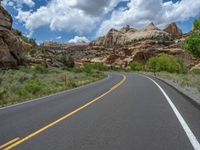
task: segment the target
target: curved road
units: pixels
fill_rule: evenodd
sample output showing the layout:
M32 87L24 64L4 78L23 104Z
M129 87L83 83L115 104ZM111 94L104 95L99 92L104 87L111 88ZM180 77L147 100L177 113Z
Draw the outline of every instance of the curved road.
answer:
M9 150L9 149L20 150L111 150L134 150L200 150L200 109L194 105L184 96L166 84L159 80L138 74L128 73L121 74L115 73L109 73L109 77L101 81L55 95L24 103L4 108L0 108L0 149Z

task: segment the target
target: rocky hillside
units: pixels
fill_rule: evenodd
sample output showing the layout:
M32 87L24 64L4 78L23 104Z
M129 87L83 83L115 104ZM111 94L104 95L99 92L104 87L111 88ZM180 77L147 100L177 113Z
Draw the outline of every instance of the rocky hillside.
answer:
M86 43L72 44L66 43L46 42L42 43L39 48L33 56L32 54L31 63L37 63L44 64L48 66L52 66L59 67L64 65L63 60L68 56L72 56L76 61L81 62L100 62L105 63L111 65L121 65L125 67L132 61L138 61L144 64L150 57L159 55L163 53L183 58L187 64L193 66L198 62L189 55L181 48L185 38L180 30L175 23L170 24L166 26L164 30L159 29L152 23L151 23L143 28L138 30L133 28L129 26L124 27L119 30L115 29L110 29L108 33L104 36L99 38L91 43Z
M15 35L12 31L12 18L10 14L1 6L0 7L0 68L15 68L18 66L23 64L24 59L24 55L23 53L27 50L25 49L32 47L29 44L24 42L19 36Z
M132 43L143 40L155 40L160 42L173 41L173 39L172 35L166 32L159 29L152 23L149 24L149 25L139 30L137 30L128 26L124 28L120 29L122 30L111 29L105 36L101 37L92 43L92 45L97 46L105 46L106 48L119 46L128 45L131 43Z
M65 65L64 63L68 57L71 57L75 59L85 58L86 52L87 47L88 49L88 43L80 43L76 44L66 43L59 43L51 41L47 41L43 43L42 43L36 48L35 49L33 53L32 51L32 54L28 56L28 60L30 64L41 64L46 66L57 67L61 67Z
M87 53L87 57L90 61L95 62L103 62L108 64L117 65L127 66L131 61L138 61L144 63L152 56L156 56L162 53L173 55L178 57L182 57L187 63L193 65L196 63L190 55L186 54L182 47L185 38L182 36L182 32L175 23L170 24L166 26L165 30L158 29L152 22L144 28L138 30L127 26L119 30L112 29L104 36L99 38L95 41L91 42L90 46L88 48Z

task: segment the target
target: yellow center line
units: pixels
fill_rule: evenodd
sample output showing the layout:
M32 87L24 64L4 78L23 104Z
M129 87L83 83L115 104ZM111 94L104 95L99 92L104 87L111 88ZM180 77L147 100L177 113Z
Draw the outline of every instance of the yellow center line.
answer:
M21 138L18 137L0 146L0 149L4 148L9 145L15 142Z
M34 132L20 140L15 143L4 149L2 150L9 150L24 142L40 133L56 124L60 122L69 117L85 108L94 103L106 95L114 90L126 81L126 77L127 76L123 75L122 74L123 78L120 82L113 86L110 90L106 92L89 102L75 110L71 112L57 120L53 122L38 130Z

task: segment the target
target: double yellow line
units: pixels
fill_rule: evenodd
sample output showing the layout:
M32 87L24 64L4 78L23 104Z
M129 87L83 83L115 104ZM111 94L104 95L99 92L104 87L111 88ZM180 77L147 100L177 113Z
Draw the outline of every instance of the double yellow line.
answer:
M116 89L117 88L126 81L126 77L125 75L121 75L123 76L123 79L118 83L112 87L111 88L111 89L94 99L84 105L69 113L57 120L51 123L36 131L32 133L20 140L18 139L20 138L17 138L1 146L5 149L2 150L9 150L24 142L40 133L46 130L56 124L71 116L76 113L77 113L83 109L89 106L97 101L108 94L109 93ZM6 147L7 146L9 147ZM4 148L5 147L7 148Z
M14 143L20 139L19 137L16 138L0 146L0 149L2 149L12 144L13 143Z

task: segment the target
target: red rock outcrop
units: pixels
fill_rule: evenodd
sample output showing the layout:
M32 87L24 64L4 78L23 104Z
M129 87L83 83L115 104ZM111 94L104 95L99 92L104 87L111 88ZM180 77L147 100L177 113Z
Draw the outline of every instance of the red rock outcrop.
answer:
M104 36L99 38L91 43L87 51L89 55L88 59L97 57L99 62L100 60L104 63L115 65L120 65L127 66L130 62L135 60L140 62L145 63L150 57L160 55L161 53L165 53L171 55L180 57L185 58L185 54L183 49L181 47L179 42L176 42L176 35L181 35L182 31L181 33L176 25L170 25L167 29L171 29L169 33L158 28L152 23L150 23L145 27L138 30L134 29L129 26L127 26L119 30L112 29ZM174 31L179 31L177 32Z
M8 12L1 6L0 7L0 68L15 68L19 65L22 65L23 63L23 53L27 47L28 44L26 43L19 37L14 34L11 29L12 29L12 18Z
M134 43L135 41L148 40L152 39L156 41L160 41L164 42L173 41L173 39L172 35L159 29L152 23L149 24L149 25L144 28L137 30L128 26L121 29L120 30L112 29L104 36L99 38L91 44L97 46L112 47L117 47L125 45L129 45L130 43Z
M164 31L172 35L177 38L181 37L183 34L181 30L176 24L177 23L172 23L168 25L167 25L165 29L162 31Z

